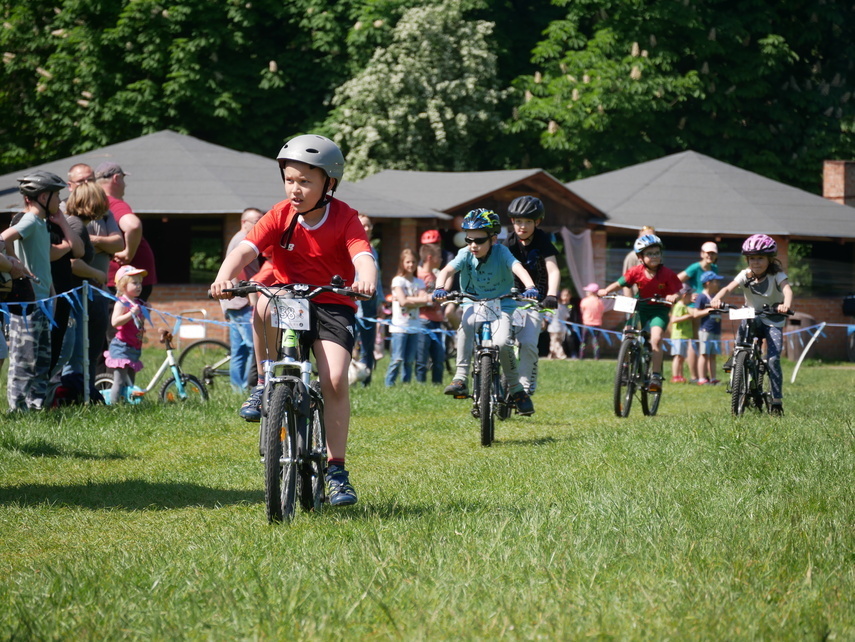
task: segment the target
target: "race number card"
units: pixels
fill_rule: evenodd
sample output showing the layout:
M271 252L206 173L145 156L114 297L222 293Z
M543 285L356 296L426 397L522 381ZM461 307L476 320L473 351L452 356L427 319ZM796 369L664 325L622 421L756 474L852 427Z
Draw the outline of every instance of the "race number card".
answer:
M303 299L277 298L272 320L275 326L279 328L296 330L301 331L310 329L309 300Z
M633 297L628 297L620 295L614 296L614 310L617 311L631 314L635 312L637 303L637 299Z
M729 318L732 320L736 320L751 319L755 318L755 309L751 307L743 307L739 308L731 308L729 311Z

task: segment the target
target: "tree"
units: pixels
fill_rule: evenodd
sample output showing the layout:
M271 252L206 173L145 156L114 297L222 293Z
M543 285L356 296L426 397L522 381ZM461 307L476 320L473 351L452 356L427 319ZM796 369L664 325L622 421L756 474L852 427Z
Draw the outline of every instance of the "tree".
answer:
M501 128L501 105L505 95L497 81L496 55L489 41L493 23L465 18L460 3L449 0L441 4L408 9L393 28L391 45L377 49L365 67L336 90L332 103L334 108L326 122L329 133L347 150L347 178L354 179L385 169L436 170L467 170L491 167L491 159L484 154L485 142L494 138Z
M541 164L567 179L601 173L689 148L802 188L816 190L823 158L854 156L855 103L851 87L851 62L855 56L855 25L849 16L851 3L832 0L817 4L792 0L700 3L695 0L553 0L567 9L564 19L553 21L533 54L540 70L516 80L517 111L509 124L510 131L538 135L542 149Z

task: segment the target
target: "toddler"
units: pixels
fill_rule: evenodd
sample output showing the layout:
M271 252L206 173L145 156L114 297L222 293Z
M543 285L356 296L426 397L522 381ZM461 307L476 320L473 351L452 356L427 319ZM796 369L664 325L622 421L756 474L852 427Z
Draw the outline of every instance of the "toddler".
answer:
M140 359L145 328L141 306L145 303L139 298L143 288L142 280L147 274L146 270L136 268L130 265L120 267L116 274L116 286L118 299L114 305L111 322L113 327L118 330L109 345L109 350L105 352L105 364L113 370L113 384L110 395L111 402L115 404L124 398L126 389L133 386L136 373L144 367Z

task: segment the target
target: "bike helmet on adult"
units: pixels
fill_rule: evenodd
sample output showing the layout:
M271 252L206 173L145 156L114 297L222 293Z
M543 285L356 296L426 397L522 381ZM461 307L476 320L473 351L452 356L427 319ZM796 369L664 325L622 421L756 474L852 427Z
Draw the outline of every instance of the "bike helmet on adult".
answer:
M746 239L742 246L742 255L773 255L777 254L777 245L774 239L767 235L763 234L755 234Z
M508 217L512 219L519 218L531 219L535 221L541 221L545 215L545 209L543 203L539 198L528 195L518 197L511 202L508 208Z
M19 183L19 189L22 194L29 197L34 197L46 191L53 192L58 192L66 187L66 182L57 175L50 172L40 170L31 173L21 178L17 179Z
M330 177L340 181L343 175L345 160L340 148L328 138L318 135L309 134L295 137L284 144L277 157L280 168L284 168L285 162L289 160L302 162L320 168Z
M636 239L634 243L634 253L639 254L649 247L658 246L662 249L664 249L664 245L661 239L656 234L646 234Z
M472 230L483 229L491 233L497 233L499 226L499 217L494 211L482 208L477 208L469 212L464 218L461 227L464 230Z

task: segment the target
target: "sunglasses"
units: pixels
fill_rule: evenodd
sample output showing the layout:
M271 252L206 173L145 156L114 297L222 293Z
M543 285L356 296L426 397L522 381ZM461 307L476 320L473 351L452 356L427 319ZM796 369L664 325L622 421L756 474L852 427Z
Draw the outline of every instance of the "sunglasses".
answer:
M484 244L488 241L490 237L486 235L486 237L477 238L465 237L466 244L470 244L474 243L480 245Z
M645 253L642 255L648 258L657 258L661 257L661 252L652 252L648 253Z

